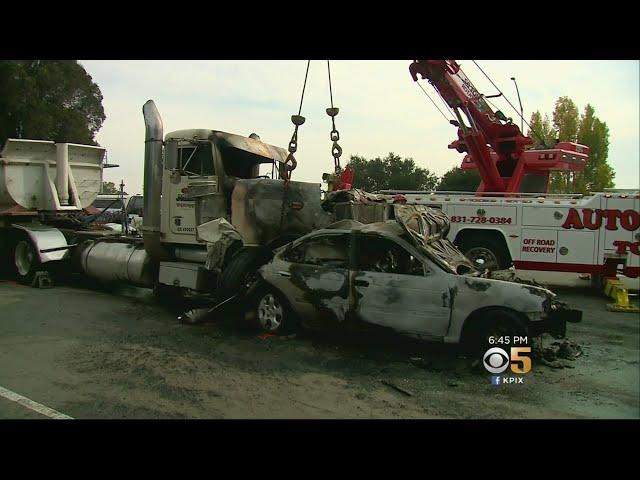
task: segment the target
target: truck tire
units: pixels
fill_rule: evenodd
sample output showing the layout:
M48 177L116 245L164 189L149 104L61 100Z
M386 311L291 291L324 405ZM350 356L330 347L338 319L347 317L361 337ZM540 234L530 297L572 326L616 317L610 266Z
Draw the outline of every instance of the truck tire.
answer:
M459 247L462 252L474 265L481 269L498 270L509 268L511 264L508 251L505 251L504 246L497 242L487 238L470 237L472 238L465 238ZM476 261L480 259L484 261L481 267Z
M217 302L221 302L244 290L250 282L257 269L265 263L269 257L267 249L256 247L250 248L243 248L230 260L222 272L220 278L215 296Z
M19 236L15 242L13 250L13 260L15 276L21 283L30 284L32 281L36 272L41 268L41 263L35 247L31 241L27 236Z

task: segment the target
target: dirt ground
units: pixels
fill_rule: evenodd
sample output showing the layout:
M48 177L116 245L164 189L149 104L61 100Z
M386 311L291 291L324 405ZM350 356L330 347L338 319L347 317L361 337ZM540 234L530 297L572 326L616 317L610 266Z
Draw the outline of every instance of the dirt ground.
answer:
M640 418L640 324L638 314L607 312L607 299L583 289L556 289L560 298L585 311L582 324L568 324L568 338L582 346L584 354L573 361L565 361L566 368L556 369L536 363L521 385L491 385L489 374L469 368L474 359L464 357L456 347L407 341L395 335L341 338L299 333L295 338L261 337L257 331L241 329L224 321L194 326L180 325L173 314L158 305L150 291L142 289L96 290L81 286L57 286L53 289L36 289L5 281L0 282L0 386L75 418L585 418ZM39 414L0 396L0 418L44 418Z

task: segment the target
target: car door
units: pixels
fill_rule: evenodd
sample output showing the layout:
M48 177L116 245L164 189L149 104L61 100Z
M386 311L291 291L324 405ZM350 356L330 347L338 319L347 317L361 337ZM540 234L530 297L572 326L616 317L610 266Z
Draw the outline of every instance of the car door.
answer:
M308 326L315 322L343 322L349 310L349 257L350 235L346 233L331 233L312 236L293 246L282 256L288 268L279 268L277 273L284 278L279 287L287 296L292 306L304 319Z
M353 286L355 293L355 312L360 319L367 322L391 328L399 332L427 338L444 336L448 330L451 314L449 279L445 272L428 265L417 251L410 245L400 239L393 239L375 234L357 233L356 238L354 271L352 275Z

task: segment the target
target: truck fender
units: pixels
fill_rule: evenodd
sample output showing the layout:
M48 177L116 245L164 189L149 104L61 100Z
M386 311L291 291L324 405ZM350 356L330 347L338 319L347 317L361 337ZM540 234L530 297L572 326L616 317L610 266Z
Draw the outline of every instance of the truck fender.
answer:
M44 263L52 261L58 261L68 257L70 245L67 242L65 237L58 229L42 225L34 225L12 224L12 227L25 233L31 240L39 256L40 262Z
M455 239L454 238L453 243L457 245L464 237L474 235L482 236L484 232L486 236L487 235L492 235L496 238L500 238L504 240L504 244L508 252L513 259L514 256L511 247L510 242L505 232L497 228L485 228L463 227L457 231Z

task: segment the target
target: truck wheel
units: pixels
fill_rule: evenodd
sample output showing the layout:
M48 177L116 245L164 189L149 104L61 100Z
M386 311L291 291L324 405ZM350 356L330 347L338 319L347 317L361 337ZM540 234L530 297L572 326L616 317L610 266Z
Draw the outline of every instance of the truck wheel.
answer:
M255 316L258 327L265 332L277 334L287 334L293 331L296 324L293 313L284 297L278 292L271 288L265 287L261 287L253 297L252 309L255 313Z
M499 245L486 239L478 239L465 241L461 249L465 256L477 267L482 270L489 269L490 271L506 269L511 265L507 255Z
M14 247L13 254L14 264L16 276L21 283L30 284L36 272L40 267L41 263L37 253L33 244L29 239L24 238L17 241Z
M229 262L222 272L216 293L216 301L221 302L244 290L248 285L255 274L256 269L263 265L268 258L267 251L263 248L244 248L237 253Z

